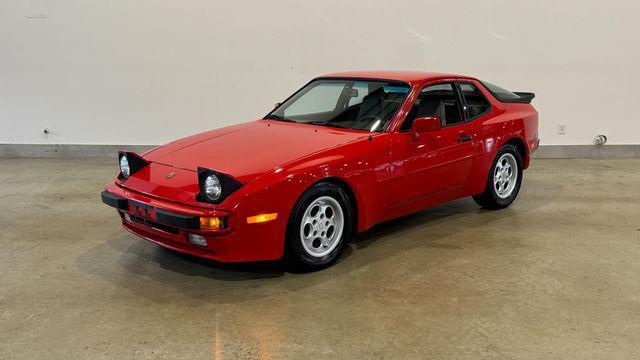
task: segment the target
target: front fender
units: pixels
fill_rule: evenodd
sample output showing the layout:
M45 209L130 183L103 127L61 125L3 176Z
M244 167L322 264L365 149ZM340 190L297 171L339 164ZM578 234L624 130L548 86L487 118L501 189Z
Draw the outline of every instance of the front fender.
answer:
M352 143L309 156L275 169L246 185L235 195L236 199L233 211L241 216L251 216L256 214L278 212L278 221L284 239L284 230L292 209L302 194L317 182L328 181L341 182L350 188L355 201L357 217L357 231L364 231L383 218L388 201L389 183L388 152L388 134L376 134L370 139Z

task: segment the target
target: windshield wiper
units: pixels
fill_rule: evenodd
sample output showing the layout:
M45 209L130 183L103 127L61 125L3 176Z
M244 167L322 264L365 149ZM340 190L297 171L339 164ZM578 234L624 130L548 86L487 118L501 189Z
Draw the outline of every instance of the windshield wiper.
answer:
M289 119L282 116L277 115L273 114L271 114L266 116L262 119L274 120L286 122L296 122L293 120Z
M312 121L310 122L304 122L304 124L309 124L321 126L333 127L347 129L351 129L350 127L333 123L320 121ZM283 116L272 114L266 116L262 119L273 120L274 120L286 122L298 123L297 121L283 117Z
M351 129L350 127L333 123L329 122L317 121L310 121L312 122L307 122L307 124L311 124L321 126L333 127L345 129Z

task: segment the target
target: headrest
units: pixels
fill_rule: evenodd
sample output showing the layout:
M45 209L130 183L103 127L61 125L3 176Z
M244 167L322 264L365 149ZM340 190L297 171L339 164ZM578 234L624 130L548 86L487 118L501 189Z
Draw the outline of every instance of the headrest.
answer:
M442 111L443 103L442 99L434 97L426 97L420 101L417 112L416 117L422 117L433 116L442 117Z

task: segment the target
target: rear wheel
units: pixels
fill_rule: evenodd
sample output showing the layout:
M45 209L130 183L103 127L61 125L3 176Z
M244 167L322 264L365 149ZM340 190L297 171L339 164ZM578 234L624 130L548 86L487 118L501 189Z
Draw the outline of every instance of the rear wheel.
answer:
M306 191L297 202L292 211L287 228L286 250L287 261L296 267L308 270L316 270L331 265L339 257L352 233L352 211L348 197L340 187L330 183L318 183Z
M508 144L501 148L498 152L490 170L484 192L473 196L474 200L480 205L489 209L499 209L507 207L514 201L518 194L522 180L522 157L515 146Z

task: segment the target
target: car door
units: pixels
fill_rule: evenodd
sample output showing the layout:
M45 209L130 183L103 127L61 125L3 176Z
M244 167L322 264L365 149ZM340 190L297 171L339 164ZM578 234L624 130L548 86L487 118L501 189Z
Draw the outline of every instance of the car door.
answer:
M463 185L471 167L474 148L472 136L468 132L459 91L454 81L427 84L420 92L400 129L393 134L391 145L391 172L390 205L396 204L450 189ZM427 116L436 116L441 119L442 129L417 135L410 130L414 118Z

